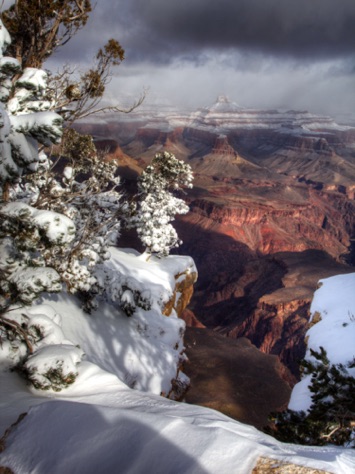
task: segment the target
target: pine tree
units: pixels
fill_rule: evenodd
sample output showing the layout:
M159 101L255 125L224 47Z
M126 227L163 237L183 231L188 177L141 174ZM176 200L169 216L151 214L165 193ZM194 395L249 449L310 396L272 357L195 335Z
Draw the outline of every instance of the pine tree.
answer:
M26 317L21 315L21 320L13 319L9 310L13 304L28 305L43 291L60 291L62 287L60 275L54 268L47 265L42 253L48 251L55 252L73 240L75 229L73 222L63 214L37 209L24 201L16 199L16 190L25 176L38 170L44 157L38 150L39 144L48 145L59 140L62 133L62 118L57 114L47 110L47 105L43 100L46 82L46 74L42 71L32 68L22 71L19 63L16 59L2 55L11 39L0 20L0 113L1 117L0 124L0 344L4 340L16 351L21 352L22 342L27 349L24 359L34 353L34 345L40 340L40 336L29 325ZM75 355L78 361L82 353L76 348L70 347L60 360L61 367L54 365L58 381L61 375L67 379L68 372L59 369L67 366L67 362Z
M0 115L0 280L0 342L10 344L14 352L19 353L22 370L36 388L59 390L74 382L77 374L75 369L84 352L71 344L48 345L46 333L52 338L51 334L60 332L55 316L51 319L42 320L36 323L24 313L11 318L12 307L29 305L44 291L53 292L62 290L64 284L69 291L89 291L100 284L94 274L96 265L108 258L107 246L111 237L116 235L120 223L116 211L121 206L120 197L115 188L120 180L114 175L117 166L115 162L105 162L97 153L91 137L78 135L74 130L68 130L62 148L65 153L66 166L63 174L55 172L50 160L39 147L58 143L62 137L63 118L51 110L54 104L46 98L47 76L44 71L33 67L22 70L19 62L15 58L1 56L11 40L8 33L0 20ZM27 353L23 353L23 344L27 349Z
M90 70L82 84L77 88L67 73L59 79L58 88L53 88L53 77L48 93L48 75L41 69L27 66L23 71L19 60L9 57L0 57L0 299L0 343L7 343L20 355L22 370L36 388L58 390L73 382L77 374L75 369L84 352L69 343L68 347L59 343L48 349L47 335L59 332L56 315L44 321L33 322L34 318L18 310L12 318L11 311L29 305L43 292L67 291L81 295L86 309L94 307L98 296L107 298L131 316L138 306L148 310L152 304L149 294L104 263L109 257L108 246L117 239L122 215L127 216L133 204L124 202L118 189L119 179L116 175L117 164L99 155L90 136L80 135L72 129L63 130L63 117L71 121L84 113L90 113L101 98L111 66L123 60L123 52L116 42L110 42L98 53L96 69ZM189 209L182 200L172 196L171 191L191 185L192 176L190 167L167 152L156 156L139 181L140 198L136 207L135 223L141 228L149 212L155 225L152 236L154 247L149 246L149 251L165 256L178 242L177 235L169 223L177 212L184 213ZM8 47L11 37L0 22L0 54ZM44 152L45 147L58 143L63 137L55 157L49 158ZM142 234L146 242L149 237L147 232Z
M331 364L324 348L320 347L319 352L310 349L315 362L307 360L302 363L304 375L312 376L309 387L311 394L312 403L307 413L289 410L275 415L275 430L269 431L282 441L300 444L319 445L333 444L348 447L355 447L354 441L355 435L355 378L349 374L348 369L355 367L354 361L346 365L342 364Z
M15 4L2 14L4 23L13 41L7 43L7 53L15 58L23 70L35 68L41 69L46 60L61 47L69 42L76 33L85 26L92 8L90 0L16 0ZM77 71L75 67L65 66L55 74L49 73L47 83L45 100L50 106L64 117L67 123L72 123L79 118L101 112L123 112L128 113L140 105L144 99L145 93L127 109L114 105L99 107L100 102L112 74L112 68L117 66L124 60L124 50L116 39L111 38L103 47L99 49L94 59L92 67L85 71Z
M18 0L7 10L3 14L3 22L11 37L12 41L8 48L8 54L16 58L23 69L28 67L35 68L41 68L45 60L55 52L60 47L67 43L80 29L84 27L88 19L89 14L92 8L90 0Z
M58 290L60 277L53 268L40 269L38 259L33 251L40 242L46 246L63 243L60 233L48 227L43 214L24 203L10 202L10 186L16 185L23 176L34 171L38 168L41 159L38 150L38 145L58 142L62 133L62 118L54 112L46 111L41 99L45 85L45 74L33 69L20 74L21 69L19 63L14 58L1 56L11 39L0 20L0 49L1 59L0 82L1 92L0 113L2 119L0 125L0 191L2 195L0 202L0 244L1 250L0 270L0 312L4 310L15 301L29 302L40 292L46 290ZM59 220L58 225L64 224L66 232L70 233L71 222L57 215L52 217ZM15 74L19 74L19 78L12 85L12 79ZM14 89L12 97L9 92Z
M0 20L0 54L1 58L0 73L0 112L1 116L0 129L0 183L3 193L7 193L7 183L16 181L26 174L37 170L40 159L38 152L38 144L49 145L60 140L62 132L63 119L56 113L49 111L49 104L43 100L46 86L46 72L32 68L27 68L22 72L21 67L17 60L11 57L2 56L11 40L6 30ZM8 196L2 195L5 200Z
M175 229L170 223L174 218L176 214L183 214L187 213L189 209L185 202L181 199L173 196L172 192L181 190L185 187L192 187L192 182L193 178L190 166L179 160L172 154L168 152L165 152L156 154L150 165L144 170L138 181L138 202L134 213L130 221L130 225L135 228L140 239L146 249L148 255L154 254L159 257L167 256L172 248L177 247L181 244Z
M21 63L27 66L41 63L59 46L70 39L86 22L91 7L88 1L45 2L20 0L3 15L16 38L11 47L10 37L6 29L2 26L2 50L14 51L20 60L9 57L2 61L1 92L6 108L3 113L4 123L0 133L0 145L3 149L0 160L0 183L3 201L22 202L15 217L14 205L2 207L3 236L13 232L18 242L21 234L16 234L19 224L27 234L21 245L26 241L27 262L33 267L45 266L54 272L56 285L43 288L58 288L58 281L64 282L69 291L90 293L99 281L93 276L95 267L108 257L107 246L117 235L120 225L118 211L123 205L116 189L120 179L114 175L118 164L113 161L107 162L98 154L90 136L82 136L68 128L62 136L63 116L70 123L80 116L93 113L103 94L113 66L117 65L124 59L124 51L116 40L110 40L97 54L95 67L82 74L78 85L71 73L65 69L57 76L48 76L45 71L32 67L21 70ZM67 234L65 240L59 233L57 242L49 239L43 227L39 230L34 214L47 216L46 226L52 228L51 219L72 223L66 226ZM58 142L61 137L61 150L54 165L48 156L38 150L38 144L47 145ZM3 293L10 296L4 299L4 307L16 301L22 301L20 288L5 287ZM19 263L21 256L15 248L11 252ZM3 279L10 281L9 273ZM64 167L64 174L57 171ZM39 293L34 291L33 298Z

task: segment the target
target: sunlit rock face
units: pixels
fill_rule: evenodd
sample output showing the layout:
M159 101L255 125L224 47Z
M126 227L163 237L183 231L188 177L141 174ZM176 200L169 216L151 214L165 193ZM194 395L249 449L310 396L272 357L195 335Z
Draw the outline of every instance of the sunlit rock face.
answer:
M314 191L302 186L293 188L289 186L273 186L269 183L254 183L252 187L247 183L240 183L240 187L235 192L233 185L225 183L214 187L212 196L194 199L190 202L191 212L182 220L231 237L235 240L246 245L252 251L267 255L280 251L291 251L300 252L311 248L325 251L336 258L345 253L350 243L350 230L354 224L353 212L355 207L353 202L349 202L346 196L336 195L332 196L328 193Z
M173 308L181 319L184 312L190 301L193 294L194 288L194 284L197 280L197 272L193 270L192 272L190 268L185 271L175 275L175 288L173 294L171 298L165 306L163 310L163 314L167 316L171 315Z

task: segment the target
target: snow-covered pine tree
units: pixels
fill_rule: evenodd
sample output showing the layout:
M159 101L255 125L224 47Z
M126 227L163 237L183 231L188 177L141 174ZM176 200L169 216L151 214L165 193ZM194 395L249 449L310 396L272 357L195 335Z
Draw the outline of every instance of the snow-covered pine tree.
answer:
M55 52L69 41L81 29L85 26L92 8L90 0L18 0L1 14L5 25L12 37L12 41L7 50L8 54L15 57L23 68L34 68L41 69L45 61ZM51 104L51 109L55 108L65 119L67 123L72 123L79 118L101 112L129 112L138 106L144 99L145 93L128 108L123 108L116 104L101 107L100 102L111 76L112 68L118 66L124 58L124 50L116 39L111 38L96 54L91 68L85 71L81 71L74 66L66 65L53 74L49 72L46 89L46 98Z
M67 88L68 83L57 84L56 95L47 92L47 75L45 71L30 67L22 71L17 60L3 57L1 61L1 75L0 79L3 105L1 111L3 119L0 138L1 153L0 164L0 180L3 204L8 201L7 206L1 205L2 235L8 237L12 235L15 248L10 248L8 238L6 242L7 255L11 255L17 263L25 261L31 268L32 282L38 282L38 291L32 291L33 299L43 290L60 289L59 281L65 282L70 292L81 291L92 295L102 290L93 274L96 266L108 257L107 246L116 237L120 224L117 212L122 207L121 196L116 190L120 179L114 175L118 164L114 161L108 162L98 155L91 136L82 136L70 128L65 131L60 152L56 160L56 167L44 152L39 152L38 144L47 145L58 142L62 135L63 118L50 110L67 109L70 99L62 100L63 88ZM27 286L21 290L18 285L27 285L30 279L21 278L14 287L9 274L9 267L5 261L4 268L3 295L8 295L3 301L3 309L14 302L28 303L30 290ZM111 43L99 52L98 63L101 89L103 89L111 67L124 55L118 43ZM88 102L91 96L95 105L102 92L96 95L87 80L83 85L88 88L81 101L73 100L74 106L70 113L70 117L92 107ZM3 24L1 28L2 52L6 49L11 39ZM43 267L49 268L53 285L37 276L44 276ZM42 219L40 228L38 215Z
M130 225L136 229L139 238L146 249L145 253L149 256L153 254L159 257L167 256L172 248L178 247L181 243L176 231L170 222L173 221L176 214L184 214L188 212L189 208L183 200L174 196L172 193L186 187L191 189L193 178L191 166L177 159L173 154L165 151L161 153L156 154L151 163L143 172L138 180L138 202L134 213L130 221Z
M1 152L0 165L0 183L3 199L7 199L8 184L13 183L27 173L36 171L40 161L40 157L38 153L38 144L47 145L58 142L61 137L63 120L58 114L49 110L50 104L43 100L46 84L46 72L32 68L26 68L21 74L21 67L16 59L2 55L11 40L0 19L0 112L1 116L0 129L0 148ZM14 81L14 76L20 76Z
M21 194L23 198L31 200L31 204L37 209L58 213L68 218L73 222L75 229L73 239L60 249L53 252L49 249L42 253L46 263L56 269L68 290L73 293L79 292L84 296L89 310L95 294L105 291L95 276L96 266L109 258L108 246L116 241L120 227L122 209L125 205L121 198L121 193L117 190L120 180L115 174L118 164L114 161L106 161L102 155L98 154L91 136L78 134L74 129L68 129L64 132L65 138L61 152L57 159L63 169L60 173L55 166L42 167L36 174L28 177L26 184L17 190L17 197Z
M91 137L80 136L73 130L67 131L64 149L66 156L66 166L63 174L53 171L51 162L39 147L58 143L62 135L63 118L51 110L56 104L46 98L47 75L42 69L28 68L22 71L17 59L2 56L10 40L8 33L0 21L0 225L0 343L10 345L27 378L38 388L58 390L73 382L77 374L75 368L84 353L68 341L63 345L57 314L51 319L44 317L37 318L24 313L10 313L15 307L28 305L44 291L61 291L64 282L69 291L90 291L98 282L93 273L96 265L108 257L107 244L119 227L116 211L121 205L120 196L115 189L119 180L114 175L117 165L113 162L106 162L98 156ZM53 342L53 334L58 344Z
M34 142L28 151L28 161L32 164L32 176L20 172L15 186L9 186L9 180L5 183L3 195L7 200L23 202L41 211L54 211L71 219L73 224L72 239L59 247L41 246L37 247L45 265L55 269L71 292L80 291L92 295L103 290L93 274L96 266L108 256L107 245L117 234L120 219L117 214L123 205L116 190L119 180L115 175L117 163L107 162L97 153L91 136L81 136L73 130L66 129L61 141L61 150L56 158L56 167L43 152L38 154L38 147ZM8 58L7 69L11 59L16 68L10 78L6 77L3 82L8 102L7 107L11 112L13 121L21 122L29 112L36 111L36 125L39 121L38 110L54 110L64 118L67 126L78 118L102 111L117 111L122 109L116 106L98 107L111 75L112 67L119 65L124 58L124 51L117 40L111 39L98 51L93 67L81 73L67 66L54 75L38 69L54 50L67 42L86 23L92 2L86 0L58 2L37 0L30 2L24 0L9 8L3 16L14 37L12 45L6 29L2 29L4 35L3 48L15 54L18 59ZM27 66L19 80L20 64ZM143 100L143 95L132 107L124 112L129 112ZM9 162L16 150L12 149L6 156ZM20 129L30 141L24 123ZM20 90L13 95L12 91L14 87ZM49 145L48 139L40 143ZM12 169L6 162L6 169Z
M57 114L48 110L49 104L42 99L45 92L46 76L45 72L34 68L26 68L23 72L16 59L2 55L10 40L8 33L0 20L0 344L10 346L14 364L21 363L24 372L37 388L51 388L58 390L74 381L77 375L76 367L83 355L83 351L70 343L53 345L56 336L60 344L64 338L59 336L61 331L56 316L52 320L43 316L35 321L24 312L13 316L10 308L15 302L17 307L30 304L42 291L60 291L62 287L60 275L53 267L47 264L44 254L49 251L54 255L74 239L75 227L71 219L59 213L35 208L17 195L27 174L36 172L47 159L44 154L39 153L39 145L49 145L58 141L62 134L62 118ZM49 334L50 346L47 340Z
M69 239L74 225L67 219L54 214L50 218L25 203L11 202L11 188L17 185L24 175L37 170L41 159L38 150L39 144L47 145L58 141L62 133L62 118L57 114L47 110L47 105L42 100L45 83L45 73L32 68L27 68L20 74L21 69L16 59L2 55L10 40L8 33L0 21L0 146L0 217L1 221L0 234L0 311L2 312L15 301L28 303L42 291L47 290L56 291L60 289L59 276L53 268L46 268L37 255L38 246L62 245L64 240ZM13 84L12 80L15 74L20 76ZM64 229L68 237L63 238L62 233Z

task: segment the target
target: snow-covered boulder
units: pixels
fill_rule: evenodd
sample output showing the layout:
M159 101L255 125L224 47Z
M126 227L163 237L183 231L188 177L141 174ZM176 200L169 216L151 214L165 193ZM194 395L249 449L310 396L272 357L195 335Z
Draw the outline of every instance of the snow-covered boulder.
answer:
M307 341L307 350L305 359L313 363L318 363L312 354L311 350L319 352L322 346L326 352L331 365L342 364L347 366L354 361L355 353L355 300L354 296L355 280L355 273L331 277L320 281L320 288L315 292L311 307L311 326L306 335ZM310 408L312 401L309 386L311 382L311 375L307 375L293 388L289 405L289 409L306 411ZM355 377L355 368L347 368L349 375Z

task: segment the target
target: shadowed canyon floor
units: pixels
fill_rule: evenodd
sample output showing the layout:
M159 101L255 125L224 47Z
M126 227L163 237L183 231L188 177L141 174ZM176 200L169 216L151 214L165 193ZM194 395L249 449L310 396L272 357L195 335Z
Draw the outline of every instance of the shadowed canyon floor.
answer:
M260 428L267 425L269 412L285 408L290 396L290 387L282 378L282 366L277 357L263 354L254 347L247 339L243 338L236 340L226 338L209 330L198 328L187 328L185 337L186 351L189 361L185 363L184 370L191 379L191 386L186 396L186 402L213 408L233 418Z

